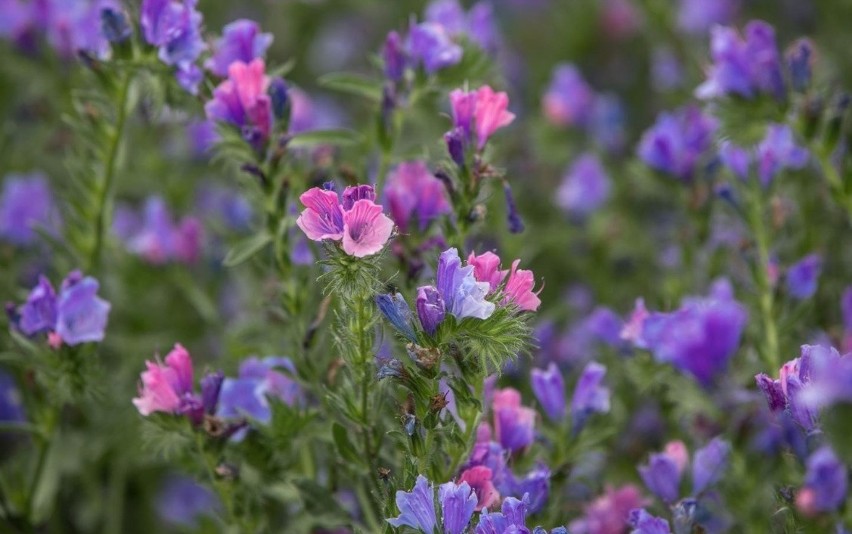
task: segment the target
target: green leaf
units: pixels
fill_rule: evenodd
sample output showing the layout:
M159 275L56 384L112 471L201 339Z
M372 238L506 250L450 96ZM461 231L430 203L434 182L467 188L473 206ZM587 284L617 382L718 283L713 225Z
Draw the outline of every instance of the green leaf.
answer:
M321 86L339 92L360 96L377 103L381 101L382 95L382 85L381 81L357 73L341 72L330 73L320 77L318 81Z
M261 232L245 239L236 244L227 254L222 264L227 267L234 267L243 263L262 250L268 244L272 241L272 236L265 232Z
M292 148L299 148L312 147L322 145L351 146L359 144L363 140L361 134L353 130L341 129L335 130L317 130L296 134L287 145Z
M349 439L348 432L343 426L336 422L334 422L332 426L332 436L337 449L341 456L347 461L355 463L362 463L355 448Z

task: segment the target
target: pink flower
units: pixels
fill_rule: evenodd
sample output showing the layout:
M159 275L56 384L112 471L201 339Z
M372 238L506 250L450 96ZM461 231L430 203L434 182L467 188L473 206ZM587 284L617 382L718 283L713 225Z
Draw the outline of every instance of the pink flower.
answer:
M491 469L482 465L472 467L462 472L457 483L467 482L476 495L477 499L477 505L475 509L477 512L490 507L499 501L500 495L492 481L493 474Z
M530 408L521 406L521 397L520 392L512 388L507 388L495 391L492 403L495 440L504 448L513 452L523 449L531 444L534 439L534 432L536 411Z
M626 524L631 510L644 507L647 503L636 486L629 484L616 489L607 487L604 494L599 497L585 507L585 513L583 517L574 521L569 525L570 531L582 534L623 534L626 530Z
M461 90L455 90L450 93L450 97L454 126L461 129L468 138L472 137L474 129L477 137L477 149L482 150L490 137L496 130L511 123L516 116L507 110L509 101L508 96L505 92L495 92L488 86L483 86L474 92L465 92Z
M387 185L384 191L386 201L393 219L402 232L407 232L412 219L416 216L420 231L424 231L430 223L441 215L450 213L450 207L445 194L445 187L442 182L433 175L423 161L410 161L401 163L388 175Z
M509 101L508 96L505 92L500 92L496 93L488 86L483 86L477 92L477 100L475 116L476 126L476 131L478 139L478 148L481 150L485 145L488 139L496 130L509 124L514 120L515 116L513 113L507 111Z
M156 412L164 412L175 413L180 409L184 398L192 393L193 379L193 368L190 355L182 345L176 344L172 351L165 357L165 365L148 361L146 362L147 370L141 374L142 386L139 391L140 396L133 399L133 403L144 417Z
M477 281L482 282L488 282L492 292L501 284L507 273L507 271L499 269L501 261L499 256L489 251L478 256L474 253L470 254L467 260L468 265L474 266L474 275Z
M243 130L243 134L250 142L254 142L253 138L258 137L258 143L265 143L271 133L272 117L271 101L266 92L269 80L265 73L265 65L263 59L255 59L249 64L239 61L233 62L228 69L229 78L214 89L213 98L205 104L205 111L208 119L229 123Z
M678 440L667 443L664 450L664 454L668 456L676 465L679 473L683 473L684 470L689 463L689 453L685 444L679 440Z
M506 294L503 304L510 301L513 302L522 310L527 311L536 311L540 305L541 301L536 292L533 291L535 282L533 272L529 270L517 270L520 260L516 259L513 263L511 269L504 291Z
M357 257L365 257L379 252L384 246L390 237L393 230L394 224L392 220L383 214L382 207L367 199L362 199L355 202L351 209L343 214L344 229L343 234L343 249L347 254Z
M300 196L300 200L306 208L297 219L296 224L306 235L310 239L314 241L321 241L326 239L339 240L343 237L344 230L343 211L337 194L333 191L324 190L316 187L307 191Z

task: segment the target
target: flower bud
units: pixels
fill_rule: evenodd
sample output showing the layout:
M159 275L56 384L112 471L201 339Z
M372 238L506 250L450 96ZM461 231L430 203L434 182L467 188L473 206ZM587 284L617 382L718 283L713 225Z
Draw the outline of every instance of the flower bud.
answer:
M275 77L270 82L267 91L271 102L273 113L278 120L283 120L289 118L290 110L290 104L288 92L288 87L285 81L279 77Z
M418 317L423 328L430 336L435 334L438 326L444 320L446 312L445 308L445 304L438 290L432 286L423 286L418 289L416 302L416 306Z

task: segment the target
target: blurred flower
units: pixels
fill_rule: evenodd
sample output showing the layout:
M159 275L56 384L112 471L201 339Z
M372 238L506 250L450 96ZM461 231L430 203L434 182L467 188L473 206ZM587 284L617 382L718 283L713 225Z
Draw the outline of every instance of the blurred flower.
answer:
M602 22L603 28L607 35L614 39L623 39L628 37L636 32L641 27L642 23L640 12L630 0L604 0L602 3Z
M664 519L653 516L641 508L635 509L630 512L628 524L634 529L630 534L670 534L670 530L669 523Z
M194 203L194 211L205 216L205 223L210 224L217 228L223 228L231 231L244 232L250 229L254 218L254 211L251 204L239 190L225 186L211 183L207 183L198 187Z
M156 501L156 508L158 516L165 522L193 529L197 527L198 518L204 516L214 517L221 506L221 503L213 492L205 487L195 482L192 478L183 476L169 476L163 483Z
M489 508L500 500L500 495L493 483L493 471L489 468L483 465L479 465L468 468L460 473L459 478L459 482L468 484L475 494L477 501L475 511L487 510Z
M0 423L7 422L22 422L26 420L26 416L22 402L21 395L12 376L6 373L4 370L0 369Z
M684 76L683 67L680 61L671 48L665 47L659 47L654 49L652 57L652 77L654 88L658 91L669 91L679 88L684 82Z
M463 534L469 523L477 506L477 497L466 481L458 484L451 481L439 486L438 490L439 500L441 504L443 529L444 534Z
M558 421L565 417L566 412L565 384L561 373L556 364L551 362L546 370L534 369L531 372L531 378L532 390L545 412L551 420Z
M192 216L185 217L175 224L162 197L153 196L147 199L142 210L141 221L134 212L127 207L119 207L114 218L113 231L124 242L127 249L153 264L163 264L170 261L189 263L195 262L201 254L202 228L200 222Z
M257 58L264 58L267 50L273 41L273 35L269 33L261 33L259 24L251 20L239 19L228 24L223 28L222 35L214 44L214 53L205 63L205 67L219 77L227 77L229 73L229 68L231 64L238 61L247 64Z
M454 90L449 94L452 107L453 124L455 128L460 128L468 140L472 140L475 133L477 142L477 149L482 150L490 137L499 129L510 124L516 116L507 110L509 102L508 95L504 92L495 92L487 84L474 91L465 92L459 89Z
M33 243L37 238L36 227L40 227L47 231L52 233L57 230L59 221L58 211L53 199L52 193L45 177L40 173L34 173L27 175L10 174L4 178L2 192L0 196L0 238L16 245L27 245Z
M718 437L716 437L703 447L695 452L693 463L692 482L693 480L693 495L699 495L719 480L727 466L731 448L730 444Z
M583 517L573 521L567 526L572 534L623 534L632 510L643 507L647 504L636 486L628 484L615 489L607 487L604 494L585 506Z
M387 36L382 51L382 55L384 66L384 73L387 79L396 82L403 79L406 63L406 53L402 39L397 31L391 31Z
M431 22L422 22L411 26L408 39L408 47L411 58L421 62L427 74L432 74L442 69L455 65L461 61L463 51L462 47L453 42L448 32L442 25Z
M467 25L467 17L463 7L457 0L434 0L425 7L424 16L426 21L439 24L451 35L458 35L465 32Z
M556 196L558 205L569 213L584 218L596 211L606 202L610 195L611 183L599 159L591 153L585 153L580 156L571 166L557 191Z
M793 89L798 92L805 92L810 84L812 75L814 48L810 39L802 38L794 42L788 49L785 55L786 63Z
M819 254L809 254L788 268L786 275L786 285L788 293L794 298L798 300L802 300L809 299L816 293L823 263L822 258Z
M622 334L627 339L631 339L636 347L650 350L657 361L669 363L681 371L690 374L702 385L708 386L716 375L726 369L729 360L738 349L741 335L747 320L746 309L731 296L727 289L718 289L728 282L717 282L709 297L692 297L684 299L679 309L669 313L647 312L642 302L637 302L638 307Z
M487 282L477 281L474 275L474 267L470 265L463 267L456 248L450 248L442 253L439 260L436 279L437 288L441 295L446 306L446 310L458 319L462 319L466 317L475 317L481 319L486 319L491 316L495 308L495 304L484 299L491 289Z
M164 63L177 68L177 78L182 87L192 94L196 94L203 74L195 63L206 47L201 34L202 15L196 9L196 0L142 0L140 21L145 42L159 48L159 59Z
M748 23L744 31L745 39L741 38L736 29L723 26L715 26L711 32L711 56L714 64L708 69L707 80L696 89L696 96L703 99L719 98L734 95L745 98L752 98L760 94L767 94L778 99L784 98L785 90L780 58L775 39L774 28L765 22L757 20Z
M641 477L647 488L667 504L671 504L678 500L680 496L679 486L682 473L682 466L679 465L675 458L664 452L650 455L648 464L638 468Z
M217 416L226 419L236 419L248 417L263 424L269 423L272 417L270 398L276 399L289 406L297 405L302 396L302 389L293 377L296 372L295 367L288 357L271 356L262 359L254 357L244 360L240 366L237 378L225 378L222 383L216 411ZM239 440L243 434L238 432L234 437Z
M705 0L680 0L678 15L678 26L686 32L694 34L704 34L714 26L719 24L723 25L732 23L739 12L739 0L714 0L709 2Z
M521 397L520 392L512 388L507 388L495 391L492 403L493 417L495 437L502 447L512 452L517 452L532 444L534 437L534 433L536 414L535 410L521 405Z
M585 125L590 118L595 98L594 92L583 78L579 71L573 64L558 64L554 69L551 82L542 100L545 117L553 124L563 126Z
M606 367L595 362L589 362L583 370L576 384L571 403L572 426L576 434L583 428L588 417L594 413L607 413L610 408L610 390L602 384L606 371Z
M697 106L687 106L670 113L665 111L657 119L654 125L643 134L638 149L639 156L650 167L684 181L688 181L692 179L701 160L706 156L712 145L713 137L717 127L717 121L712 117L703 113Z
M433 175L423 161L411 161L401 163L390 172L387 178L387 182L384 192L387 205L394 221L403 233L408 232L410 221L416 217L419 229L422 233L431 222L441 216L451 212L450 206L446 198L445 188L442 182Z
M101 24L101 13L103 9L120 10L120 3L108 0L80 0L72 2L60 0L38 0L29 3L32 24L43 33L48 43L58 54L67 59L73 58L80 50L102 59L108 58L110 47ZM7 11L3 10L4 18Z
M719 156L721 161L736 177L742 180L747 180L749 176L749 168L751 164L752 157L750 153L747 149L738 146L729 141L725 141L720 145Z
M445 303L439 291L433 286L420 286L417 291L416 308L419 320L424 331L431 336L435 334L439 325L443 322L446 312L446 308Z
M609 94L601 94L595 98L591 116L588 126L594 141L603 149L610 152L620 152L624 147L626 136L625 111L622 102L617 96Z
M823 446L814 452L807 460L807 472L805 476L804 485L796 495L796 506L803 513L807 515L814 515L821 512L832 512L836 510L844 503L847 492L848 482L847 467L837 457L829 446Z
M526 520L527 506L526 501L511 497L507 497L503 502L501 508L501 512L490 513L486 511L480 515L479 522L475 530L475 534L488 534L495 533L508 534L521 533L528 530L526 527Z
M265 73L265 65L263 59L255 59L248 63L234 61L228 68L228 78L219 84L213 91L213 98L205 103L205 112L208 119L228 123L240 129L243 137L258 152L266 143L271 132L273 111L270 97L267 93L269 79Z
M187 125L187 136L190 144L190 148L193 156L200 158L208 156L210 150L219 140L219 136L216 130L215 122L210 120L194 120Z
M96 296L100 284L93 277L83 277L79 271L73 271L64 279L58 297L47 277L41 276L37 285L30 293L25 303L16 310L17 320L12 322L12 327L29 336L43 333L48 335L52 346L62 343L72 346L87 342L103 340L111 304Z
M770 124L765 137L756 148L756 155L758 176L763 186L767 188L776 175L785 168L796 169L801 169L807 164L809 157L809 152L804 148L797 145L793 136L792 130L788 125Z
M419 474L414 487L410 492L396 491L396 504L401 513L398 517L386 520L389 524L397 528L405 526L428 533L434 532L437 526L434 496L434 489L427 479Z

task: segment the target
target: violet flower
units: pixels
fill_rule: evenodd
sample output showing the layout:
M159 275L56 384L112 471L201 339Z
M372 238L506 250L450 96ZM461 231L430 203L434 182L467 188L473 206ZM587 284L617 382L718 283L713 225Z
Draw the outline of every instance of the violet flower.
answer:
M477 506L477 497L467 482L455 483L451 481L439 486L438 490L439 500L441 504L443 529L444 534L464 534Z
M550 84L542 100L544 115L551 123L561 126L581 126L587 124L590 118L595 98L594 92L584 79L579 71L573 64L558 64L554 69Z
M807 515L836 511L845 502L848 486L847 467L835 454L829 446L823 446L810 455L807 461L807 470L803 486L796 495L796 505L798 509Z
M439 291L433 286L420 286L417 291L416 308L419 320L424 331L431 336L435 334L439 325L443 322L446 314L446 305Z
M58 211L54 202L52 193L45 177L40 173L34 173L27 175L19 175L11 174L4 177L2 191L0 195L0 240L4 240L17 245L30 245L38 238L35 228L40 227L49 232L55 232L58 226Z
M664 519L653 516L643 508L631 510L628 523L632 529L630 534L671 534L669 522Z
M273 41L273 35L269 33L261 33L259 24L251 20L239 19L228 24L223 28L222 37L215 42L213 55L204 63L206 68L219 77L227 77L229 73L229 68L231 64L237 61L248 64L256 58L264 58L267 50Z
M386 203L390 211L391 216L401 232L405 233L409 231L411 221L416 218L419 230L423 233L431 222L451 212L443 183L433 175L423 161L410 161L401 163L388 174L386 187L384 191Z
M273 112L271 99L267 92L269 80L265 72L265 65L263 59L254 59L249 63L234 61L228 68L228 78L219 84L213 91L213 98L205 104L205 112L208 119L230 124L240 129L245 140L256 150L260 151L265 145L271 133Z
M680 0L677 20L679 28L686 32L693 34L704 34L714 26L729 24L735 20L739 10L739 0L714 0L710 2L703 0Z
M192 94L196 94L203 74L195 63L206 48L201 32L202 15L196 9L197 0L143 0L140 20L144 38L148 44L158 47L160 60L165 64L176 67L178 80L182 87Z
M606 373L606 367L595 362L589 362L583 370L577 382L571 402L572 427L575 434L581 430L589 416L595 413L607 413L610 408L610 390L602 384Z
M809 159L809 154L808 150L796 144L792 130L788 125L776 124L770 124L765 137L759 144L756 149L757 172L761 183L764 187L768 187L776 175L784 169L802 169L807 163Z
M561 373L558 367L555 363L551 362L546 370L534 369L531 372L531 378L532 390L542 407L544 411L551 420L557 422L565 417L567 408L565 394L565 384Z
M453 90L450 95L454 128L460 128L467 141L477 140L477 150L482 150L490 137L499 129L510 124L516 116L507 110L509 102L508 95L504 92L495 92L487 84L474 91L465 92L459 89Z
M470 265L463 267L456 248L450 248L442 253L439 259L436 280L437 288L445 304L447 311L459 320L468 317L473 317L484 320L491 316L496 307L494 303L487 301L485 297L489 293L490 287L488 283L477 281L474 275L474 267Z
M534 433L536 414L535 410L521 405L521 393L512 388L506 388L495 391L492 403L494 429L496 440L506 449L512 452L517 452L532 444L534 437Z
M556 200L559 206L570 214L583 218L587 217L600 208L609 199L611 187L610 180L599 159L591 153L585 153L574 162L569 169L556 193Z
M124 242L127 249L152 264L159 265L172 261L187 263L194 263L201 254L203 231L200 221L190 216L185 217L176 223L162 198L155 196L147 199L143 207L141 221L137 218L135 213L126 208L119 208L114 219L113 232Z
M821 273L823 264L822 257L818 254L809 254L788 268L786 275L786 284L787 292L794 298L798 300L805 300L813 297L817 290L819 278Z
M408 39L408 48L410 56L416 61L421 62L427 74L433 74L438 71L457 64L461 61L463 50L461 46L453 42L449 34L442 25L431 22L422 22L411 26Z
M262 424L267 424L271 420L272 412L270 398L276 399L289 406L295 406L302 397L301 387L292 376L296 372L295 367L289 358L272 356L261 359L254 357L244 360L240 366L238 378L225 378L221 385L221 390L215 414L224 419L236 419L248 417ZM238 440L242 438L244 431L233 436Z
M731 450L730 444L718 437L716 437L703 447L695 452L693 463L692 477L693 487L693 495L699 495L712 485L718 482L727 466Z
M687 182L693 178L699 165L709 152L717 126L717 121L712 117L703 113L697 106L687 106L671 113L665 112L658 117L654 125L643 134L638 149L638 155L651 168Z
M427 533L434 533L437 523L434 496L434 488L424 476L418 475L414 488L410 492L396 491L396 505L400 512L398 517L386 520L391 525L398 528L404 526Z

